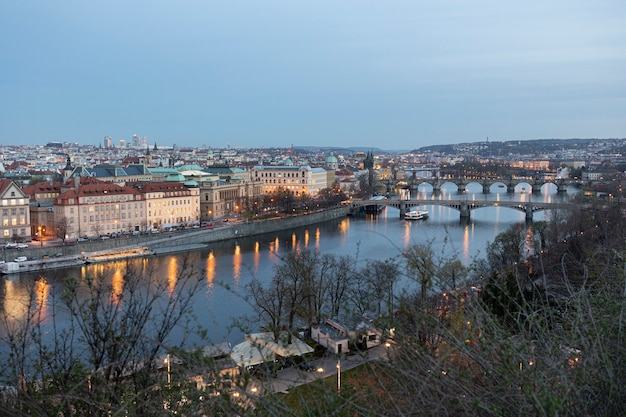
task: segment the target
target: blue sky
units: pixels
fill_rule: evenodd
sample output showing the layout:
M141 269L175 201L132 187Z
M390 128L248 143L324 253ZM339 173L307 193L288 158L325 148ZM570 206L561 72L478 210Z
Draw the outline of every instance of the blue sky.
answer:
M444 0L370 1L263 1L159 0L99 2L95 1L5 1L0 7L0 144L44 144L50 141L74 141L84 144L99 144L107 134L117 143L134 135L147 136L150 144L217 147L360 146L410 150L425 145L491 140L496 141L544 138L626 137L626 3L622 0L530 0L521 2Z

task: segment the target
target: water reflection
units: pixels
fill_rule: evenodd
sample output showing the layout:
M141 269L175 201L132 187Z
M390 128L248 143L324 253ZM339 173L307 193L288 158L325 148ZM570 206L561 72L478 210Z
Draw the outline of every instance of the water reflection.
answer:
M48 320L47 311L48 298L50 290L50 286L47 282L46 277L41 277L35 282L36 294L36 306L37 316L40 322L45 322Z
M213 251L209 251L206 262L206 278L208 289L213 287L216 271L216 258Z
M31 290L20 286L15 282L11 280L5 280L5 290L3 308L8 320L12 322L19 322L24 320L29 315L29 296L28 292Z
M167 268L167 276L169 295L173 296L175 292L178 275L178 257L171 256L168 261Z
M240 279L242 258L241 253L241 247L238 243L235 246L233 258L233 277L235 281L236 285L238 283L239 279Z
M113 273L111 282L112 292L112 299L113 303L117 304L120 302L124 287L124 275L121 268L116 268Z

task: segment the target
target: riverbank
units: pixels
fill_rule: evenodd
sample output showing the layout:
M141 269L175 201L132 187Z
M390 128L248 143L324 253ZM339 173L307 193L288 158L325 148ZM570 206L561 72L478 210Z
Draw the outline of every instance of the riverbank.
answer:
M259 235L320 223L347 216L349 207L337 207L326 210L299 215L253 221L221 222L212 227L173 232L123 237L112 239L91 241L55 246L50 245L32 246L23 250L3 249L3 258L7 265L0 269L0 273L18 273L61 268L79 265L89 258L94 262L102 262L139 256L134 253L126 255L125 251L140 247L147 249L140 256L157 255L200 250L215 242ZM11 260L24 255L28 260L24 262L19 262L17 268Z

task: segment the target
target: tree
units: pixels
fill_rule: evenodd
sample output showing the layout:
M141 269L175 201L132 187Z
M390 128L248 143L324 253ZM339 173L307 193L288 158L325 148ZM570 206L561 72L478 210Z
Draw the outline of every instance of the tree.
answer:
M421 299L425 300L429 292L432 288L433 282L437 272L437 262L436 257L431 245L418 244L408 247L403 253L409 277L415 279L420 285Z
M376 308L376 312L377 318L381 318L383 315L382 307L384 303L387 308L386 314L389 318L393 315L394 299L394 291L395 285L400 276L400 270L398 264L390 258L384 261L377 260L368 262L362 274L367 277L369 288L369 294Z
M353 285L355 273L355 259L348 255L344 255L335 260L332 271L333 279L330 280L328 290L326 294L330 303L329 314L331 317L335 317L339 316L341 311L345 306L349 292Z
M275 276L272 280L268 288L264 288L259 279L253 279L248 286L248 293L251 297L253 302L251 306L256 310L260 320L267 320L269 329L273 334L274 340L278 340L283 326L283 318L285 310L286 284L282 278Z
M443 291L450 290L456 290L459 284L466 278L467 270L460 260L456 259L450 259L443 264L439 269L439 289Z
M158 355L176 350L167 341L174 328L181 328L187 335L194 318L190 314L193 300L201 285L201 275L193 272L184 259L177 273L175 282L153 274L150 270L141 270L128 266L116 276L88 276L83 279L71 276L65 277L63 293L59 294L44 282L37 282L27 302L28 313L25 321L17 322L5 314L2 318L9 353L10 384L18 387L17 414L71 415L112 415L124 410L134 415L154 415L162 412L164 400L159 369ZM50 325L41 312L48 296L53 298ZM65 327L58 326L56 317L63 310Z
M71 226L69 220L66 216L63 216L57 220L55 225L56 229L56 234L58 238L65 240L71 230Z

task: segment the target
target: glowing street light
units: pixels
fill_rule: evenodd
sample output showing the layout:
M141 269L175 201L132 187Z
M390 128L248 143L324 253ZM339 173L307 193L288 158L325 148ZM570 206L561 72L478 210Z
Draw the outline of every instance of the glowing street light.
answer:
M341 364L340 359L338 359L337 368L337 387L338 395L340 395L341 383Z

